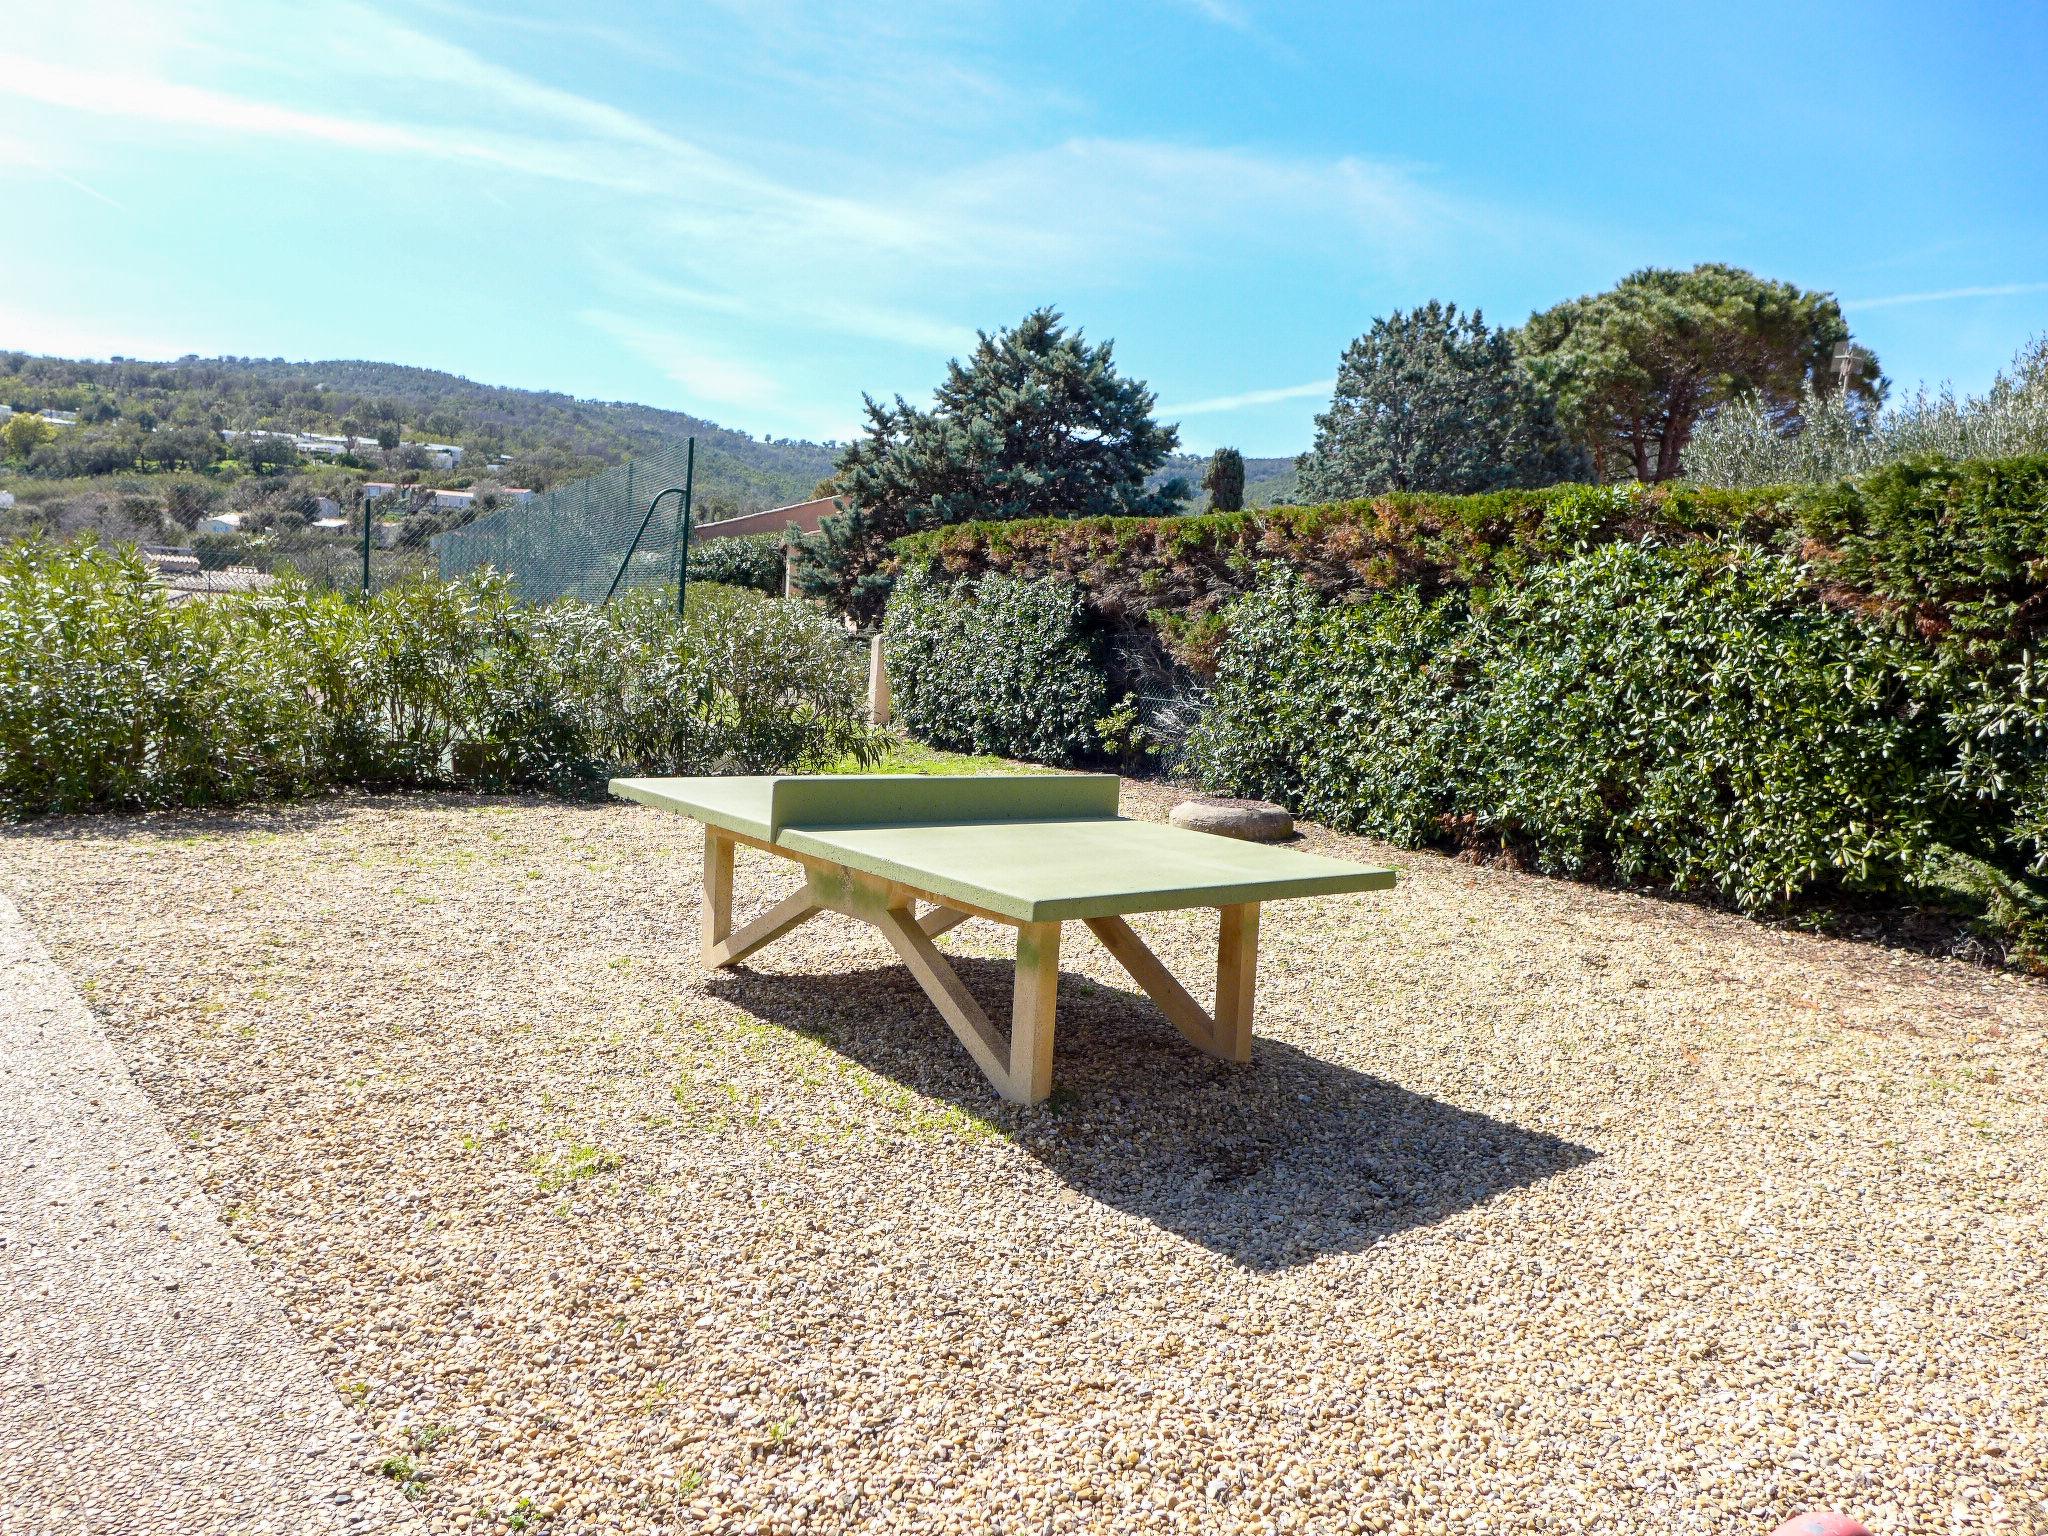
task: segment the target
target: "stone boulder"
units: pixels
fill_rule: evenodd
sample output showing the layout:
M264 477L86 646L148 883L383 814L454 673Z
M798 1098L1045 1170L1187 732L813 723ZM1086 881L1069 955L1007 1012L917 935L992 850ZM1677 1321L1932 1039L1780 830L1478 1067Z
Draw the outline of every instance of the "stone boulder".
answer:
M1252 841L1270 842L1283 840L1293 835L1294 823L1291 814L1281 806L1258 800L1217 797L1201 797L1180 802L1173 807L1169 819L1174 826Z

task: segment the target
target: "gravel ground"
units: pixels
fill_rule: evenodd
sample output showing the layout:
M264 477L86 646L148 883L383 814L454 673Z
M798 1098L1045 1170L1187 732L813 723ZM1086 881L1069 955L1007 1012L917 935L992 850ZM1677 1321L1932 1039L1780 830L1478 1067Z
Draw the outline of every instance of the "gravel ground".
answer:
M2048 1075L2048 987L1999 974L1308 831L1307 846L1399 864L1399 890L1267 909L1254 1063L1230 1069L1187 1048L1077 924L1068 930L1054 1103L1036 1111L1001 1106L874 932L825 916L721 977L695 968L695 827L635 806L359 798L269 812L50 822L0 837L0 880L71 972L293 1321L436 1531L1067 1531L1758 1532L1818 1504L1894 1532L2048 1532ZM1005 931L972 922L941 941L988 1004L1006 1003ZM1135 921L1170 964L1206 984L1215 920L1187 913ZM741 851L741 912L792 884L789 865ZM1163 792L1130 785L1127 807L1163 817Z
M191 1169L72 986L0 894L0 1251L0 1533L75 1536L425 1536L400 1494L364 1464L371 1437L353 1421L191 1176Z

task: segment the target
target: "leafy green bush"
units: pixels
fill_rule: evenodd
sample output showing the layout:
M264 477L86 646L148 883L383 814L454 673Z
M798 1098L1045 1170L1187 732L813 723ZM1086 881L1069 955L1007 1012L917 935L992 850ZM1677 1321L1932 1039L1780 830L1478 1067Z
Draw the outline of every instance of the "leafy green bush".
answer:
M879 741L865 722L860 666L831 625L808 607L709 584L692 589L687 616L675 618L672 593L636 592L603 609L573 602L522 608L502 577L403 583L360 605L290 580L258 595L173 605L131 551L30 541L0 553L0 814L226 803L350 784L391 788L470 784L586 792L614 773L762 772L872 755Z
M784 552L782 535L771 533L712 539L691 543L687 571L691 582L707 581L756 590L771 596L780 596L784 589Z
M1099 726L1109 710L1108 687L1100 660L1086 635L1080 594L1070 585L989 575L948 587L930 576L914 573L899 581L886 611L884 637L895 714L909 731L942 748L1062 765L1094 759L1103 749Z
M1280 798L1318 819L1407 842L1491 840L1523 850L1541 870L1714 892L1752 911L1825 887L1895 887L1922 871L1935 837L1929 805L1942 756L1938 724L1891 639L1809 600L1797 563L1752 546L1679 548L1624 545L1596 548L1550 566L1468 615L1463 600L1397 593L1340 605L1321 602L1296 578L1279 577L1239 604L1209 713L1196 733L1196 759L1211 784Z

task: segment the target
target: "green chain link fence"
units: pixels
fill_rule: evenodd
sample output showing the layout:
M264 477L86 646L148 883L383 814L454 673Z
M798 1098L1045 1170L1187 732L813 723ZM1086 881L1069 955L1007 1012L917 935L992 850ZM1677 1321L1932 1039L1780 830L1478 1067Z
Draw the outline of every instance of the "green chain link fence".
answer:
M442 578L450 580L487 564L510 577L523 600L538 604L568 595L596 603L604 600L617 577L619 593L637 585L673 586L677 579L681 496L665 496L649 519L649 504L662 490L684 486L687 444L644 454L596 474L499 507L431 541ZM629 549L635 550L623 574L620 569Z

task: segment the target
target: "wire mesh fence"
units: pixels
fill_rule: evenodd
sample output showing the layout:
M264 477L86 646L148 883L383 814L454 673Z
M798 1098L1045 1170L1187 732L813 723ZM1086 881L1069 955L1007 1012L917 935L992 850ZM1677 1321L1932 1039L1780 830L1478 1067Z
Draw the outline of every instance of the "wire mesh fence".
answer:
M566 595L594 602L603 600L617 577L619 593L636 586L675 586L680 549L681 496L664 496L649 519L649 504L662 490L683 487L686 470L686 444L644 454L589 477L497 507L460 528L435 536L432 545L442 578L451 580L486 564L510 577L523 600L541 604ZM634 554L621 573L629 548Z

